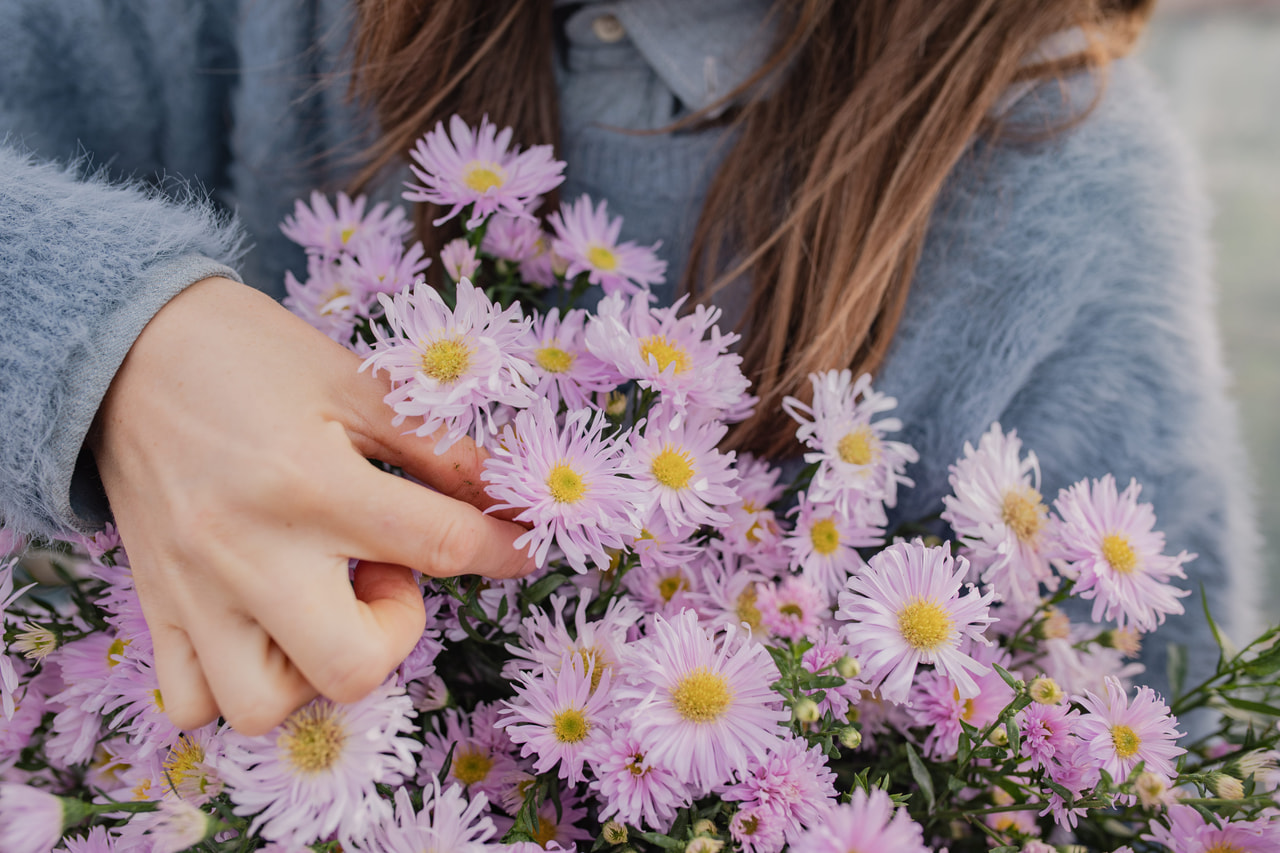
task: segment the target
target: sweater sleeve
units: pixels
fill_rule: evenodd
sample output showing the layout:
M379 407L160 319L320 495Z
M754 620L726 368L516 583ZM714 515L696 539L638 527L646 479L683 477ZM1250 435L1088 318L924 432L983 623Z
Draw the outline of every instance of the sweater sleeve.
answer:
M1197 184L1193 161L1145 71L1125 61L1112 67L1101 98L1079 123L1040 142L979 143L961 165L935 214L908 310L881 378L883 389L899 396L907 434L922 456L913 473L919 483L899 509L909 519L940 510L950 464L996 420L1039 457L1047 504L1074 481L1113 473L1121 489L1134 477L1143 486L1140 500L1152 503L1170 554L1185 550L1199 555L1186 567L1184 610L1144 641L1145 680L1167 693L1165 674L1168 642L1187 645L1192 673L1210 673L1217 653L1200 606L1202 585L1215 618L1245 633L1253 628L1244 602L1258 575L1257 542L1247 477L1215 321L1208 238L1208 205ZM1052 83L1017 107L1023 120L1063 117L1062 89ZM1093 84L1077 80L1069 92L1071 110L1090 105Z
M212 275L233 276L243 240L239 228L209 200L209 191L166 176L178 173L206 180L215 192L218 175L217 118L222 80L195 80L181 109L167 95L195 63L214 60L208 53L194 54L183 64L152 45L167 26L174 44L207 43L207 51L218 48L195 4L157 4L168 11L144 21L130 14L131 4L81 2L53 4L20 1L0 6L0 153L0 519L19 532L45 534L93 527L108 516L92 460L81 450L100 401L135 337L167 300L193 282ZM168 62L171 81L160 82L161 66Z

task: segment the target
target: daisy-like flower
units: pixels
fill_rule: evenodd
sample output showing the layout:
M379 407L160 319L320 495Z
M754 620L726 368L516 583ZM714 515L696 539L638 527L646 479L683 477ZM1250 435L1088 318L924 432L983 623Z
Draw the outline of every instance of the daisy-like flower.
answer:
M922 828L910 818L905 809L896 809L887 793L879 789L873 789L870 794L859 788L853 791L851 802L833 807L825 816L821 824L811 828L796 839L793 849L814 853L846 853L851 850L866 851L892 851L896 853L929 853L929 848L924 844Z
M506 718L501 723L514 743L522 746L522 757L536 756L533 772L544 773L559 765L559 777L572 785L584 779L583 772L587 748L605 736L613 713L609 691L612 673L605 671L593 690L594 672L578 655L565 655L556 675L531 676L521 675L520 684L513 685L518 695L517 701L507 702Z
M484 813L489 803L483 793L477 793L468 803L457 784L442 790L438 780L431 778L424 787L422 809L415 811L406 788L399 788L395 795L394 817L378 827L372 844L362 845L356 849L370 853L483 853L494 848L488 841L497 831L492 819Z
M55 848L55 853L116 853L117 849L115 836L109 834L103 826L93 826L83 838L69 838L65 839L62 846Z
M515 520L533 525L514 542L516 548L526 548L540 567L546 564L548 551L553 540L576 571L585 572L590 562L603 571L608 568L612 559L607 549L622 549L627 537L637 536L641 530L635 511L635 483L624 475L629 471L623 455L623 438L603 436L606 419L584 408L569 413L562 428L557 428L554 412L546 399L539 399L533 407L517 414L514 426L506 426L502 439L485 461L482 479L488 484L486 492L498 502L490 511L512 508L521 510Z
M916 679L912 689L912 701L908 712L918 725L928 730L923 745L929 756L939 760L946 760L956 755L963 722L981 730L993 723L1002 711L1014 698L1014 693L993 668L975 679L979 689L975 696L962 699L952 680L937 671L927 673ZM985 665L995 663L1008 668L1011 662L1008 653L998 647L979 645L970 652L976 661Z
M441 454L462 437L473 433L477 444L483 444L483 433L496 431L489 408L496 403L524 408L534 400L530 387L536 379L520 342L529 326L516 305L505 310L489 301L480 290L464 280L457 283L457 307L450 311L437 292L420 281L411 292L407 289L392 297L379 295L391 330L388 334L375 325L373 352L361 365L361 370L386 371L394 387L384 400L397 412L392 422L398 426L408 417L422 417L422 424L412 431L423 437L442 431L434 449Z
M776 516L769 506L780 498L785 489L777 482L781 471L764 459L758 458L749 453L738 454L736 467L739 475L737 490L742 502L725 507L731 521L721 532L727 545L740 553L768 552L778 546L780 529Z
M364 196L358 196L353 200L344 193L338 193L336 210L325 195L317 191L310 195L310 208L301 200L296 201L293 216L286 216L280 229L289 239L305 248L311 254L316 254L330 260L349 250L351 245L360 238L373 234L399 239L411 230L411 224L405 219L404 210L381 201L365 212L367 200Z
M989 668L960 650L964 638L987 645L982 632L994 620L987 613L994 592L981 593L968 584L963 595L960 591L969 566L963 557L953 559L946 546L930 548L919 541L895 543L872 558L864 574L850 578L847 590L841 593L836 617L854 622L847 630L850 641L856 644L864 675L889 702L906 702L917 667L929 663L952 680L961 699L974 697L980 689L972 676L985 674Z
M730 820L729 829L731 838L740 845L743 853L779 853L786 842L785 828L787 823L783 814L763 804L755 804L738 808ZM715 844L724 844L715 840Z
M591 782L591 788L600 795L603 807L598 818L603 822L612 818L632 826L645 826L660 832L668 831L679 809L693 800L691 794L676 774L652 761L638 739L633 736L627 727L621 726L609 737L599 741L588 750L588 761L595 778Z
M149 853L181 853L198 844L222 824L192 804L180 799L167 798L160 801L159 807L156 811L134 815L119 831L118 843L121 848Z
M372 234L358 238L354 241L352 254L341 259L339 263L344 278L352 282L371 299L374 293L396 293L413 284L416 279L431 263L420 242L414 242L407 249L398 237L379 234Z
M1021 755L1028 759L1032 768L1046 768L1061 755L1068 751L1068 744L1075 730L1075 723L1080 717L1080 712L1069 705L1034 702L1019 712L1016 718L1021 737Z
M833 504L811 501L807 494L801 493L795 511L795 527L781 541L790 556L791 567L800 570L805 578L829 595L838 595L845 587L850 576L864 567L866 563L856 549L883 544L883 524L866 523L841 513Z
M849 514L848 502L859 495L882 501L889 507L895 506L898 484L911 486L914 482L902 474L906 465L918 461L918 453L908 445L887 439L885 434L901 430L901 422L895 418L875 419L878 414L896 408L896 399L872 390L870 374L864 374L854 381L850 369L810 375L814 398L810 405L790 396L783 400L783 409L801 425L796 432L797 439L814 450L804 456L806 463L820 463L810 485L810 498L816 501L833 501L845 514Z
M777 742L774 748L765 758L753 760L742 775L742 781L725 789L721 795L725 800L741 802L747 807L763 807L780 819L784 836L788 842L795 842L804 827L820 824L831 807L835 805L835 774L827 766L821 746L810 747L805 739L792 736Z
M15 695L19 685L17 669L7 653L7 648L3 636L3 630L7 615L13 605L34 583L14 590L13 572L18 562L14 559L0 562L0 710L7 721L14 717L16 702Z
M1184 805L1172 805L1168 811L1168 828L1155 819L1150 824L1150 833L1142 838L1164 846L1172 853L1280 853L1280 823L1274 814L1266 814L1253 821L1222 821L1220 826L1208 822L1196 808Z
M564 619L569 607L567 598L554 593L550 599L550 612L555 614L554 622L543 609L535 608L519 627L520 644L506 644L513 657L503 667L504 678L515 679L523 672L532 675L556 675L566 655L575 656L588 664L593 674L593 690L606 672L614 672L622 658L628 635L642 616L640 610L626 597L615 598L608 602L605 614L596 621L589 620L587 614L592 598L592 591L583 589L576 608L572 632Z
M530 339L526 342L537 379L533 392L537 397L547 399L553 410L558 410L562 401L568 409L590 408L594 394L613 390L622 378L586 349L583 332L588 312L580 309L570 310L561 316L558 308L552 308L544 315L534 315Z
M1093 599L1092 618L1114 620L1122 628L1129 624L1144 632L1154 630L1167 615L1185 612L1178 599L1190 593L1170 585L1169 578L1186 576L1180 566L1194 557L1185 551L1176 556L1164 556L1165 534L1154 530L1155 516L1151 505L1137 503L1141 487L1135 480L1120 494L1110 473L1100 480L1083 480L1062 491L1053 506L1062 519L1053 554L1064 563L1063 572L1076 578L1075 594L1084 600Z
M223 737L224 751L215 768L226 783L237 815L254 816L249 830L270 841L303 846L336 834L344 846L351 846L391 818L391 807L378 792L377 785L394 785L413 775L420 743L401 734L413 731L412 704L402 690L386 683L355 704L338 704L321 697L298 709L270 734L252 738L229 730Z
M693 604L710 630L719 631L731 626L745 625L753 637L763 633L762 615L758 607L757 584L767 580L766 575L732 554L708 559L700 569L700 588L705 591L693 596Z
M566 278L571 280L584 273L591 284L601 286L605 294L640 294L648 298L648 287L664 281L667 264L655 254L661 243L648 247L637 246L633 241L618 242L623 219L609 217L603 200L594 208L589 196L583 195L575 202L562 206L559 212L551 214L549 220L555 234L551 250L567 262Z
M457 282L463 279L471 279L480 265L476 250L465 238L458 238L449 242L441 249L440 258L446 273L452 281Z
M1176 776L1173 760L1186 751L1175 743L1182 733L1176 731L1177 720L1171 716L1169 709L1151 688L1144 686L1137 688L1133 701L1129 703L1122 687L1115 678L1107 678L1104 698L1088 692L1076 700L1087 712L1076 722L1076 734L1087 746L1089 756L1094 764L1106 770L1117 783L1124 782L1138 762L1144 763L1146 770L1170 777Z
M998 423L980 438L977 450L966 441L963 458L950 467L949 482L954 493L943 498L945 509L942 516L962 542L965 554L982 581L993 586L1004 603L1006 617L1018 623L1030 616L1041 603L1041 584L1051 591L1058 587L1045 548L1050 538L1045 532L1051 521L1040 494L1040 472L1037 457L1031 452L1020 458L1021 442L1014 431L1005 434Z
M625 575L623 582L628 592L646 613L659 613L669 617L695 605L703 591L699 584L699 574L691 564L643 563Z
M485 795L492 799L500 796L504 779L518 767L512 755L513 745L500 727L498 706L481 702L471 714L464 714L453 708L446 709L443 715L434 719L432 729L423 731L424 747L417 779L418 784L427 785L440 774L447 759L449 765L447 779L462 786L468 796Z
M762 644L738 642L737 630L731 626L718 640L701 628L693 611L687 611L669 621L657 615L648 636L633 646L629 682L615 687L615 702L630 709L627 719L650 760L669 768L694 789L704 792L725 781L751 757L763 758L777 741L781 724L789 718L777 694L769 687L778 677L777 669Z
M821 628L824 619L831 615L826 592L804 577L788 576L778 584L757 584L757 606L761 614L761 623L772 635L797 642L805 637L814 638Z
M631 432L631 454L633 462L634 496L664 514L671 528L695 528L705 524L722 525L730 521L720 507L740 501L734 487L738 476L733 467L734 452L722 453L716 448L727 431L727 426L717 421L701 422L681 416L670 406L660 406L651 411L643 432Z
M407 183L403 196L407 201L432 203L449 210L433 223L438 226L471 207L465 226L469 230L477 228L486 217L500 210L517 217L527 217L526 207L537 197L553 189L563 181L564 163L554 159L551 145L534 146L524 151L510 149L513 132L509 127L500 131L485 116L475 131L456 115L451 118L448 132L440 122L418 142L410 153L412 171L422 185Z
M623 379L635 379L641 388L657 391L679 410L704 409L718 413L743 410L744 399L749 400L749 382L741 372L741 357L729 349L739 338L735 333L722 334L716 325L721 313L717 308L697 304L690 313L680 315L686 297L681 298L668 308L652 308L642 293L625 300L621 295L608 296L601 300L587 326L586 341L589 350L614 368Z

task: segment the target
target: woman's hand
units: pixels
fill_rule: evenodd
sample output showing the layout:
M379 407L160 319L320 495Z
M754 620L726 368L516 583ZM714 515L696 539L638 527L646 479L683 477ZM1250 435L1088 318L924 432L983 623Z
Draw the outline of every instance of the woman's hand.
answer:
M474 573L502 579L525 574L533 565L511 544L523 529L479 511L487 502L479 479L481 456L467 440L436 456L431 441L392 428L385 381L357 371L360 359L250 287L213 277L187 288L156 315L134 344L104 399L92 444L154 642L156 666L164 707L176 726L190 730L221 716L247 734L263 734L318 692L336 701L356 701L380 683L413 647L424 629L424 605L412 570L443 577ZM375 469L366 456L399 465L438 492ZM361 559L354 585L349 581L348 558Z

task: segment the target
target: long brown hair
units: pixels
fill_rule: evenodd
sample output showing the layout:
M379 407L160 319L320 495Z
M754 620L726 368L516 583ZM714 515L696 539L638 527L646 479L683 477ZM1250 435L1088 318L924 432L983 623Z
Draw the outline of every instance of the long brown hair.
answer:
M1149 0L776 0L779 38L770 60L724 100L746 102L730 111L728 121L741 130L711 185L693 239L684 288L704 298L744 274L753 284L743 323L750 329L741 348L745 370L761 400L754 418L738 426L730 438L736 446L771 453L788 450L792 433L779 406L783 395L807 396L809 373L835 367L874 372L882 362L903 309L931 212L946 178L976 134L999 131L991 112L1004 92L1017 82L1056 77L1084 68L1100 69L1131 47L1155 2ZM353 91L374 110L383 130L358 181L366 183L407 151L435 122L455 112L475 123L484 112L526 144L558 140L551 0L360 0ZM1036 50L1052 36L1077 28L1086 37L1081 48L1066 56L1035 62ZM448 237L424 227L431 213L421 213L418 230L429 251Z

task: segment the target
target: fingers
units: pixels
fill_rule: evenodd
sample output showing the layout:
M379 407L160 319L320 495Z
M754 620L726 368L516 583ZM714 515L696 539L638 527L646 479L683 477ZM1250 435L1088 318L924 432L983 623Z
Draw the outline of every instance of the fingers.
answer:
M291 662L279 645L252 618L218 608L212 611L196 625L188 626L188 632L200 655L200 664L215 702L223 717L233 728L245 735L254 736L267 733L294 711L317 695L317 691Z
M526 530L518 525L485 515L472 506L361 463L347 475L348 498L334 520L340 537L350 544L354 557L405 566L435 577L478 574L493 578L521 577L534 569L532 561L513 544Z
M282 595L251 598L258 605L252 614L292 661L298 672L323 695L337 702L356 702L382 683L416 645L425 630L425 611L422 594L411 572L403 567L380 564L362 564L356 573L355 587L348 581L345 562L340 572L318 569L309 571L308 582L295 584Z
M394 465L445 494L483 509L495 502L485 492L481 476L485 454L468 437L458 441L442 454L437 454L435 439L407 433L405 425L392 426L394 414L383 400L391 388L385 380L365 371L350 374L347 404L349 408L343 421L349 427L352 441L361 455Z
M202 671L198 657L185 631L175 626L159 624L151 628L154 649L154 661L163 709L174 725L180 730L191 731L215 720L219 715L218 706Z

